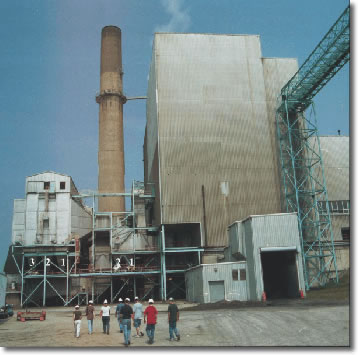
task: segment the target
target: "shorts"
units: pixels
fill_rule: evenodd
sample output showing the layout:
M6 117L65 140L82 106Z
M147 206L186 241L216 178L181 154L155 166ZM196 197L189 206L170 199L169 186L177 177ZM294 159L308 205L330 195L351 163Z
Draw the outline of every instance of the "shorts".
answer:
M139 328L141 324L141 319L134 319L134 326L135 328Z

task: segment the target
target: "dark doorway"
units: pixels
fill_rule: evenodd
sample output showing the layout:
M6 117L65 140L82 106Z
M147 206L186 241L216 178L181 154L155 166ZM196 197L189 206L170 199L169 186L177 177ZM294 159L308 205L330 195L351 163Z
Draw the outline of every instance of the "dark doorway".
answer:
M288 298L294 298L299 297L299 289L297 268L296 261L296 251L279 251L261 252L261 259L263 274L264 291L265 291L267 299Z

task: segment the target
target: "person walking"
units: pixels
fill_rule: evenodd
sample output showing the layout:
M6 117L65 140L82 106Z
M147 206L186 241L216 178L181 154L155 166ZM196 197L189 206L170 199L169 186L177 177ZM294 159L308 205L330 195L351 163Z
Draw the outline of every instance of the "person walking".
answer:
M131 319L133 314L133 310L131 306L129 305L130 299L126 297L124 307L121 307L120 312L121 323L123 327L124 337L124 343L127 348L129 344L130 346L131 336Z
M105 299L101 308L101 310L100 314L102 318L103 328L103 333L109 334L110 324L110 308L106 299Z
M137 334L133 337L139 337L144 336L144 333L140 331L141 321L143 313L143 307L141 303L139 302L139 298L137 297L135 297L135 303L133 307L133 326L135 327L136 331Z
M179 320L179 311L177 306L174 302L174 298L169 298L168 315L169 331L170 341L174 341L174 333L178 342L179 340L180 342L180 336L179 331L176 326L176 324Z
M122 298L119 298L119 303L116 308L115 314L117 318L120 329L120 333L123 333L123 326L121 322L120 313L121 308L125 305L124 304Z
M80 308L79 305L77 305L75 306L75 310L73 313L74 329L75 333L75 337L78 338L80 337L80 330L82 315L82 313L79 308Z
M152 344L154 343L154 339L155 327L157 320L157 316L158 312L156 308L154 306L154 300L150 298L148 302L149 304L147 307L144 312L144 324L146 324L147 322L146 331L147 335L149 339L147 343Z
M93 305L93 301L91 299L88 303L87 308L86 306L85 314L87 318L88 324L88 334L90 334L91 335L93 331L93 322L95 314L95 310Z

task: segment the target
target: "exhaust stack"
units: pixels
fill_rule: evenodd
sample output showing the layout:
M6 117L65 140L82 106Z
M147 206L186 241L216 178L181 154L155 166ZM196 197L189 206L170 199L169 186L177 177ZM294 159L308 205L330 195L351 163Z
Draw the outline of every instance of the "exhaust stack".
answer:
M99 138L98 161L99 172L98 175L98 193L121 193L125 191L124 178L125 171L124 160L123 114L123 105L126 101L123 91L122 76L121 32L120 28L113 26L107 26L102 29L101 40L100 92L96 97L96 101L99 105ZM125 198L121 196L119 197L100 197L98 203L98 211L103 212L125 212Z

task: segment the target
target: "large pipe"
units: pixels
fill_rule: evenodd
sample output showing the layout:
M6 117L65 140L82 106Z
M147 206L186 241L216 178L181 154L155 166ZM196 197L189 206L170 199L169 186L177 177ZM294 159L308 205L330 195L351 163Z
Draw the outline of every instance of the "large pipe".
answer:
M95 98L99 106L99 139L98 162L99 169L98 180L98 191L104 193L123 193L125 189L124 180L125 169L124 164L123 112L123 105L126 100L122 92L123 88L122 79L121 34L120 28L113 26L107 26L102 29L101 44L100 94ZM98 210L102 212L125 212L125 202L124 197L99 197Z

